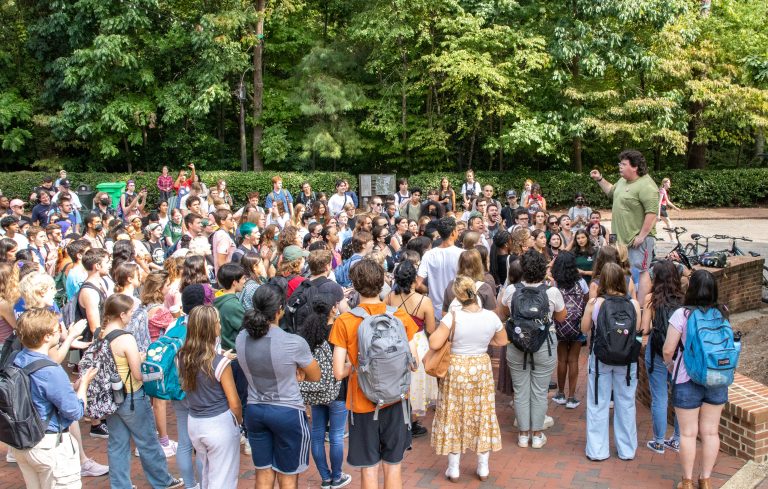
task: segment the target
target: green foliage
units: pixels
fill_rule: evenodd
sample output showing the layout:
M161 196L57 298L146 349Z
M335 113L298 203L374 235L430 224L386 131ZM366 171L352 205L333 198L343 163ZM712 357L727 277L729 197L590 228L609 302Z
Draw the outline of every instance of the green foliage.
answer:
M768 169L741 169L733 170L680 171L652 175L658 184L663 177L669 177L673 183L672 195L675 203L688 207L716 207L729 206L744 207L768 203ZM493 185L496 190L496 197L503 202L503 192L514 187L520 193L525 179L531 179L541 184L549 209L560 209L570 207L576 192L583 192L593 208L610 208L608 200L588 175L567 172L543 171L488 172L479 170L475 176L480 183ZM210 187L215 185L218 179L226 180L228 188L238 205L245 202L247 193L256 190L264 197L272 188L271 178L276 174L272 172L255 173L251 172L207 171L202 173L204 182ZM304 181L308 181L316 192L323 191L329 195L334 192L335 181L340 178L347 178L353 188L357 187L356 175L344 172L316 172L308 173L280 172L284 187L296 196ZM126 174L88 172L84 173L68 173L74 187L83 183L95 188L98 183L135 180L138 188L146 186L149 192L148 202L157 203L159 196L156 186L157 174L138 173ZM25 198L47 173L35 172L0 173L0 188L5 196ZM438 187L442 177L447 177L457 193L464 181L464 173L421 173L408 176L410 187L419 187L424 190ZM616 176L606 173L606 178L613 180Z

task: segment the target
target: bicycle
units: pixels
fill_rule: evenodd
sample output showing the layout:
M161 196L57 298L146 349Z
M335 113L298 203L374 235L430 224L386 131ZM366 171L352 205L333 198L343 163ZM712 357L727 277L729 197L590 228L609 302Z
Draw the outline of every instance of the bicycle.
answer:
M731 240L731 245L730 249L721 250L733 256L761 256L757 253L753 252L746 253L737 246L736 241L739 240L747 242L752 242L753 240L749 238L745 237L737 237L726 235L722 235L718 234L711 237L714 239L721 240Z
M709 251L709 240L714 238L714 236L704 236L694 232L691 236L695 243L689 243L685 245L685 250L686 254L694 256L698 256ZM702 245L700 243L701 239L706 242Z
M674 228L663 228L664 230L675 234L675 239L677 243L673 249L667 254L667 259L680 262L691 271L693 265L698 263L697 256L688 254L685 248L680 241L680 236L688 231L686 228L678 226Z

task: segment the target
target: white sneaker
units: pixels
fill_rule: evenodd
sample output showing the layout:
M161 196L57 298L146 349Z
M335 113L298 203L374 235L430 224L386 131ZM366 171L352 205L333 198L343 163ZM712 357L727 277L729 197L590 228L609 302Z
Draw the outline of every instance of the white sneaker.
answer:
M545 416L542 429L545 430L554 426L554 420L553 418L549 416Z
M541 449L545 445L547 441L547 436L543 433L541 433L541 434L537 436L535 434L532 438L532 448L537 449Z
M175 456L176 454L178 444L176 441L170 440L167 446L163 446L161 445L166 458L169 458Z
M519 434L518 437L518 446L522 448L526 448L528 447L530 438L528 434Z
M9 463L17 463L17 461L14 456L10 449L9 449L6 455L6 462Z
M247 442L247 437L246 439L245 435L241 434L240 439L240 445L245 445Z
M81 477L99 477L105 475L109 472L109 467L106 465L102 465L91 459L87 459L84 463L81 464Z

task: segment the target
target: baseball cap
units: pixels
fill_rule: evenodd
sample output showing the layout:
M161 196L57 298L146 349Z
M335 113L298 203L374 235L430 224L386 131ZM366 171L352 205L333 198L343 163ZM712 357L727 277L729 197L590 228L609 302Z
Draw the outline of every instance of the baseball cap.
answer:
M65 187L65 188L69 188L71 184L69 179L65 179L67 178L60 180L59 185Z
M517 197L516 191L513 189L511 189L506 192L506 197L508 198Z
M205 218L201 220L201 223L202 227L206 227L210 225L210 223L209 219Z
M10 207L14 207L19 206L23 207L25 204L21 199L12 199L10 202Z
M153 232L155 229L163 227L158 223L150 223L145 227L145 231L149 233Z
M303 257L307 257L309 254L309 252L304 250L296 245L290 245L284 249L282 255L284 259L288 261L292 261L297 260Z

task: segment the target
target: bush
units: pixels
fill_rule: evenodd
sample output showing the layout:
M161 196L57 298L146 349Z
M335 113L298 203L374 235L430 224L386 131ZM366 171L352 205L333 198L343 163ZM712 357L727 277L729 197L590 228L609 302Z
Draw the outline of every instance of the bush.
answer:
M747 207L768 202L768 169L735 169L737 170L686 171L672 172L653 176L658 184L664 176L671 178L673 185L671 195L673 202L688 207L721 207L728 206ZM588 175L565 172L534 172L520 173L476 172L476 179L482 184L492 184L496 190L496 197L504 203L504 192L511 187L520 193L525 179L529 178L541 184L550 208L564 208L572 205L573 196L578 191L583 192L592 207L601 208L609 207L608 199ZM219 178L225 179L236 203L245 202L248 191L259 190L264 197L272 188L271 179L276 173L270 172L258 173L250 172L211 171L202 173L203 181L211 188ZM355 175L343 172L322 172L302 173L280 172L284 185L295 197L304 181L309 181L315 191L334 192L337 178L348 178L352 187L357 187ZM75 187L83 183L94 187L101 182L124 181L133 178L139 188L146 186L149 191L149 202L156 203L159 197L156 185L157 174L138 173L132 175L117 173L71 173L67 175ZM39 172L0 173L0 188L5 196L27 199L32 189L40 183L45 173ZM464 180L464 173L423 173L409 176L409 184L424 189L437 188L442 177L448 177L457 194ZM606 176L610 181L616 178L615 174Z

